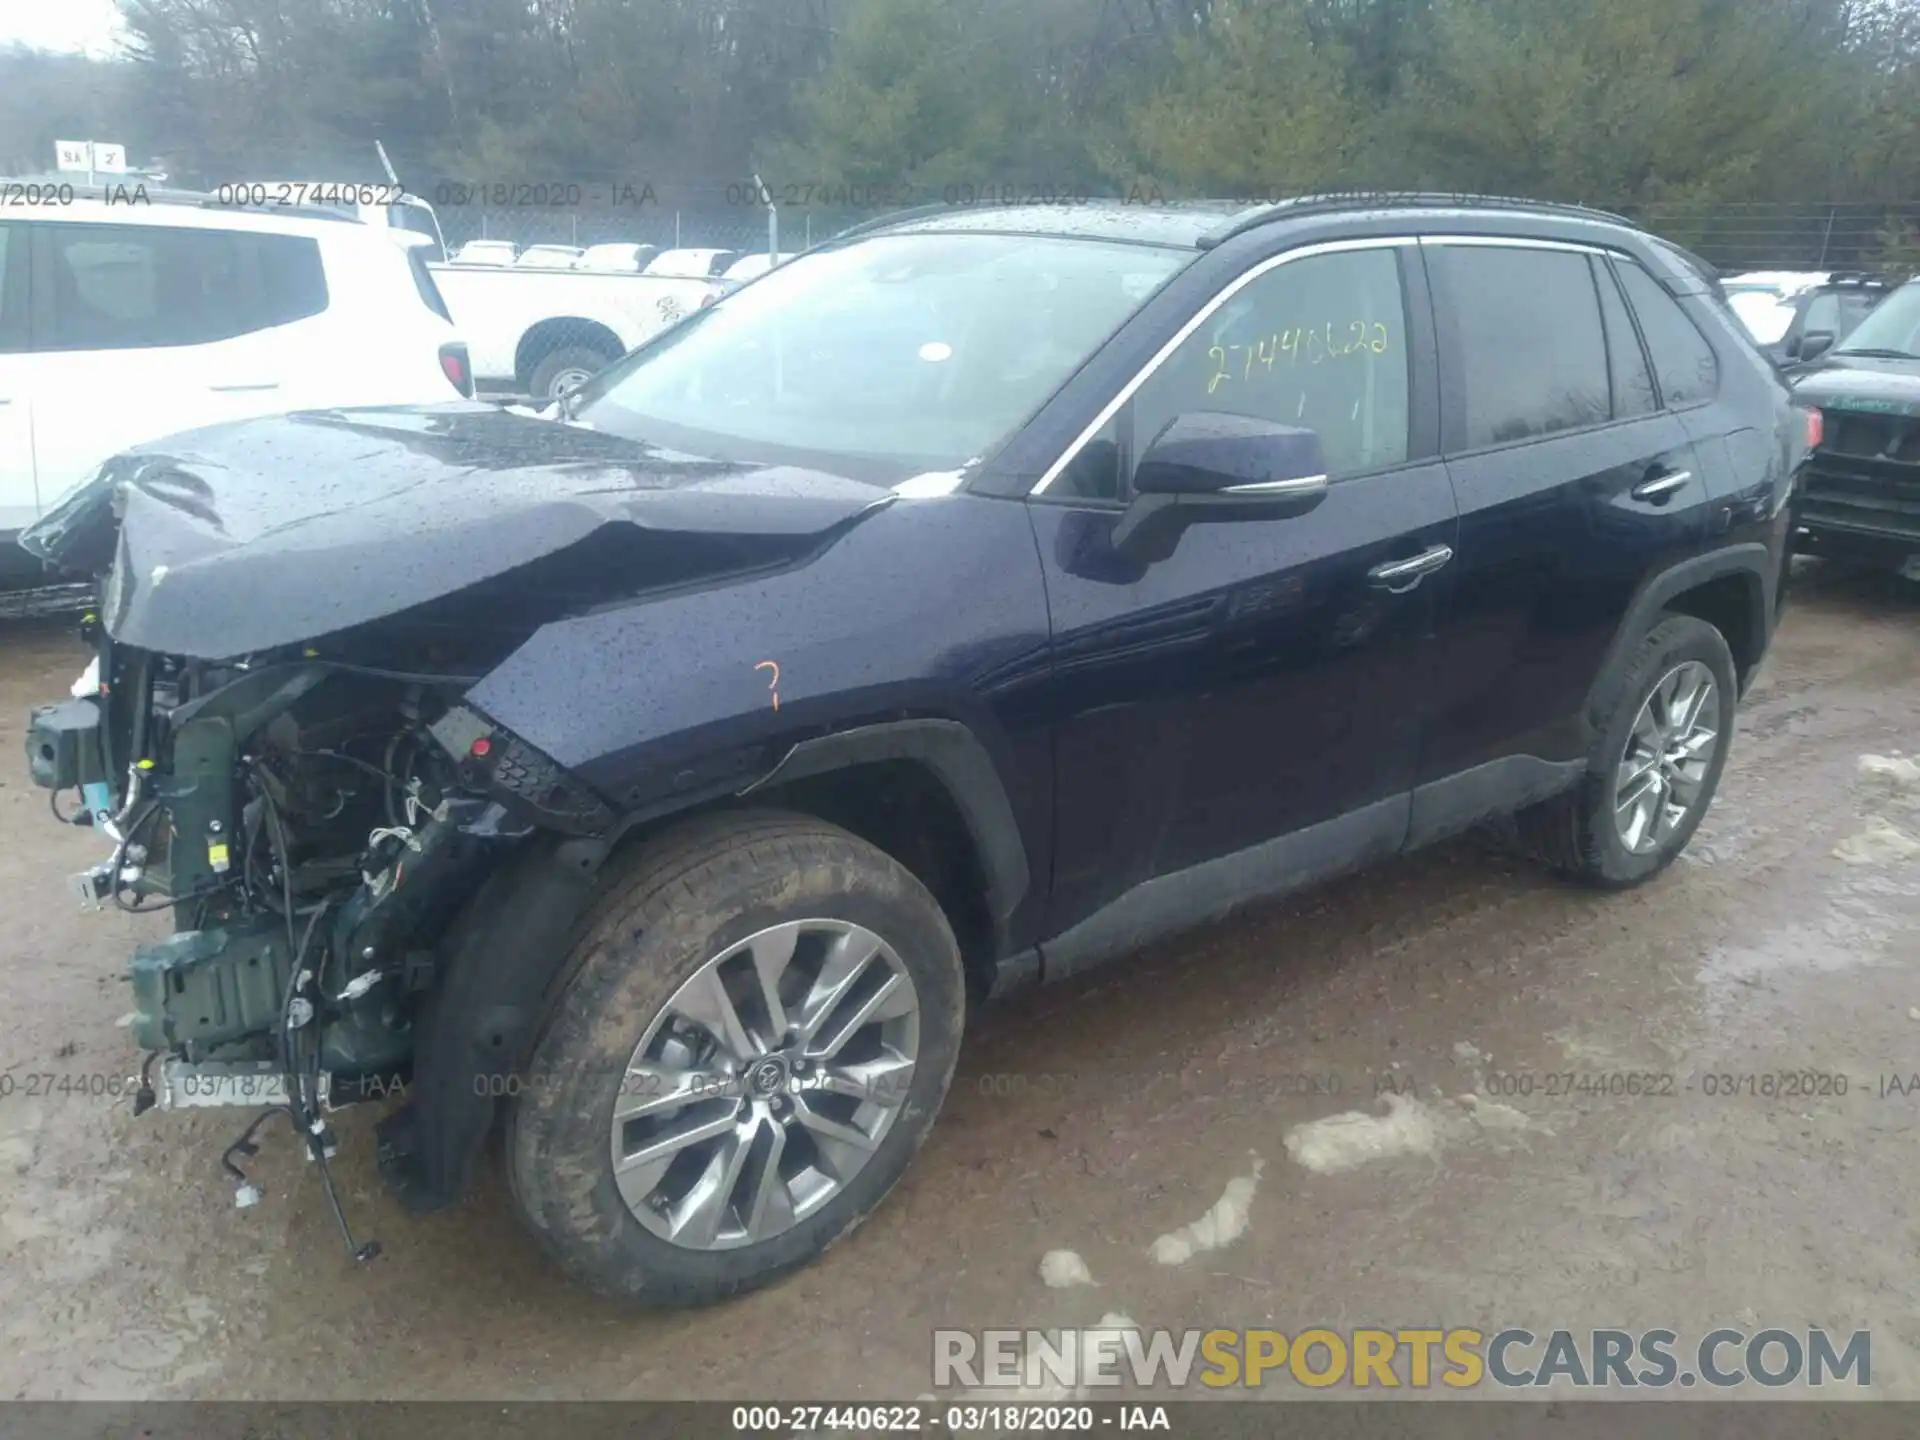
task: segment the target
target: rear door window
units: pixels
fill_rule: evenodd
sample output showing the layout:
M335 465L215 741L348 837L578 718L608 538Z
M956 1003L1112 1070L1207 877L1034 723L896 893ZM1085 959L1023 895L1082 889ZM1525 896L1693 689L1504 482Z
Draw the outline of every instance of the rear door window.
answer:
M1450 449L1469 450L1521 442L1608 421L1612 411L1608 356L1598 296L1585 253L1497 245L1437 245L1430 249L1440 293L1452 319L1453 351L1442 379L1458 397Z
M245 232L150 226L58 224L47 226L50 331L42 348L58 350L174 347L209 343L284 324L325 311L329 299L318 245L309 238Z
M1624 259L1616 266L1628 299L1644 335L1664 404L1673 408L1710 400L1717 393L1718 377L1717 362L1710 345L1678 303L1639 263Z

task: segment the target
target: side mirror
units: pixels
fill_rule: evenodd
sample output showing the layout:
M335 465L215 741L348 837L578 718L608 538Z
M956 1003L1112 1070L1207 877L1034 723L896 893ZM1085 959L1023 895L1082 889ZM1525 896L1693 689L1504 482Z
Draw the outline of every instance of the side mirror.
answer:
M1326 478L1319 436L1313 431L1230 413L1190 412L1176 416L1152 441L1135 469L1134 490L1141 495L1225 495L1273 492L1278 485L1307 489L1316 481L1323 490Z
M1329 486L1319 437L1314 431L1244 416L1217 412L1189 412L1176 416L1153 440L1134 469L1134 498L1110 535L1114 550L1133 560L1152 561L1167 558L1184 529L1191 524L1246 519L1278 519L1306 513L1323 499Z
M1832 331L1809 331L1802 335L1794 357L1803 362L1817 358L1828 351L1835 343L1836 337Z

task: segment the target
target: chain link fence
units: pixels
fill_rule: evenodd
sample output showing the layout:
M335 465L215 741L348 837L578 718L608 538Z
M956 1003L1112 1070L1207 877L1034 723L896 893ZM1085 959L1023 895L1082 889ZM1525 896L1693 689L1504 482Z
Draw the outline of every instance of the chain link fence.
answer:
M1677 205L1624 207L1621 212L1650 231L1683 245L1727 274L1756 270L1885 272L1894 279L1920 272L1920 202L1891 206L1867 204L1794 205L1769 204Z
M749 184L679 192L663 201L648 187L620 187L555 186L490 187L487 192L444 186L436 207L450 248L474 239L505 240L522 249L535 244L578 247L623 242L670 248L712 248L747 253L798 253L854 224L880 216L895 207L764 204L771 194ZM1686 247L1727 273L1754 270L1859 270L1891 272L1895 279L1920 271L1920 201L1904 205L1763 203L1610 205L1603 200L1594 202ZM527 203L490 204L504 191L522 191ZM957 206L977 194L973 187L948 187ZM1102 198L1082 189L1071 196L1076 201ZM1131 204L1138 196L1113 194L1111 201Z

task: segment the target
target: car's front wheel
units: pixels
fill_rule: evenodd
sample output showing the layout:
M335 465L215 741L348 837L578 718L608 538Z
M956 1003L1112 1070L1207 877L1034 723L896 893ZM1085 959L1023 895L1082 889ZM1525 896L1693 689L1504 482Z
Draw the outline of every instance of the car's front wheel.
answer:
M571 1275L602 1294L666 1306L708 1303L754 1288L809 1262L864 1218L894 1186L931 1126L950 1082L965 1013L959 948L927 889L887 855L840 829L805 817L764 813L710 816L645 844L607 882L579 934L507 1122L507 1160L513 1193L524 1220Z

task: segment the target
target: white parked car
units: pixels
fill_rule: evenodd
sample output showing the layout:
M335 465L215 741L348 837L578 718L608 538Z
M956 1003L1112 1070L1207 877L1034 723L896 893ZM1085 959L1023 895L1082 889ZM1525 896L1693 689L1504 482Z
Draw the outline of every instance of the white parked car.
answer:
M1826 272L1755 271L1723 279L1722 288L1730 307L1758 345L1765 347L1778 344L1791 326L1797 312L1794 302L1799 296L1828 282L1831 276Z
M584 252L580 247L556 244L534 244L519 253L513 262L517 267L572 269Z
M514 264L518 251L517 245L510 241L481 239L468 241L457 249L450 258L454 264L505 266Z
M725 271L721 279L731 284L741 284L765 274L778 263L770 254L762 252L744 256L736 260Z
M71 205L0 205L0 571L32 574L11 538L107 458L135 444L201 426L292 410L443 402L473 391L470 363L424 256L394 243L386 231L322 212L215 207L205 197L169 194L138 206L77 197Z
M587 247L575 264L576 269L621 273L641 273L658 253L656 245L635 243L604 243Z
M717 278L739 258L739 252L725 249L705 248L684 248L666 250L649 262L644 273L659 276L702 278Z

